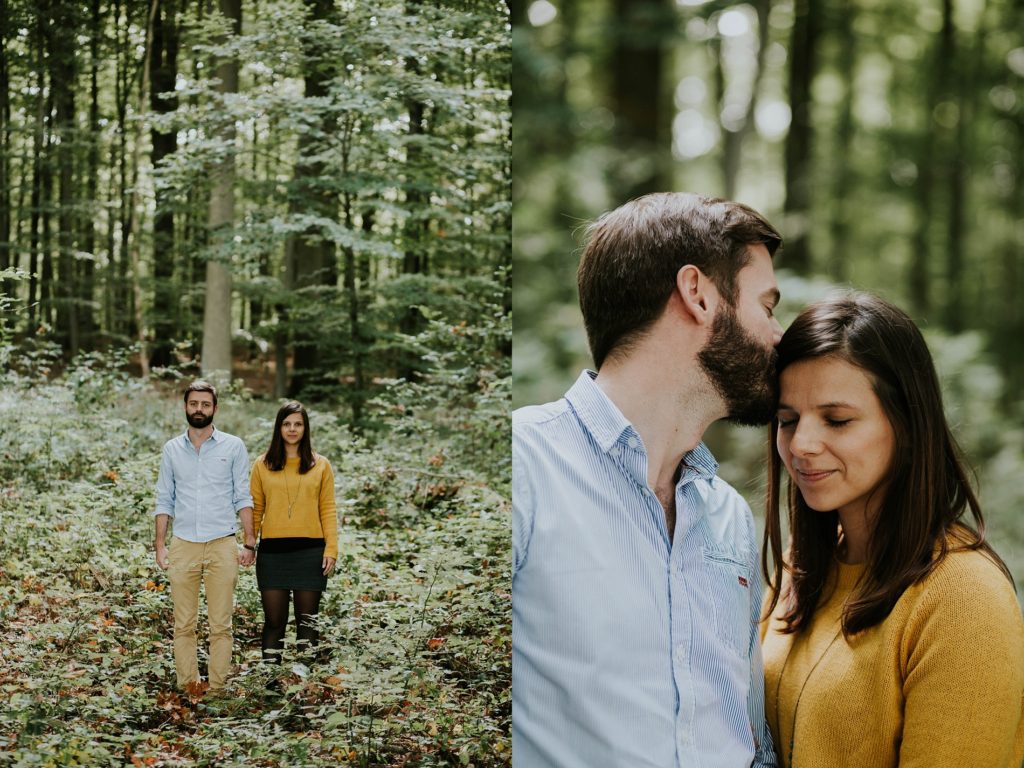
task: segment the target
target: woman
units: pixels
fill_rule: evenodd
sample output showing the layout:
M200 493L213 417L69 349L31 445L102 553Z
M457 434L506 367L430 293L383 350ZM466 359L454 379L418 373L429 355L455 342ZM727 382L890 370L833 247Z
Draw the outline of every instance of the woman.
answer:
M315 623L321 597L337 559L337 523L333 472L327 459L312 451L308 413L300 403L291 401L281 407L276 417L273 436L268 450L254 464L251 477L255 529L260 537L256 567L257 580L265 616L262 637L263 658L280 662L290 603L294 601L298 645L309 648L318 645L319 636Z
M770 464L764 571L769 584L781 586L771 594L767 624L762 627L768 717L781 767L1019 768L1024 752L1024 624L1008 568L985 540L982 515L943 413L939 384L926 343L910 317L892 305L868 294L855 293L812 304L798 316L779 343L780 401L773 429L777 450ZM779 509L780 463L789 471L789 549L783 556ZM769 544L775 565L772 579L767 558ZM974 527L963 519L969 510Z

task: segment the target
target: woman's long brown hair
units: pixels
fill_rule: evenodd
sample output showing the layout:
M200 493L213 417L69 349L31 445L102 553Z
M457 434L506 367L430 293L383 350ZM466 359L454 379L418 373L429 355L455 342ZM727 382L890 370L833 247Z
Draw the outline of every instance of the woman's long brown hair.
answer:
M867 550L865 576L843 612L843 632L849 635L877 625L887 617L905 590L931 573L951 550L981 550L1013 581L1009 569L985 540L984 519L958 448L946 421L939 382L925 339L909 316L893 305L871 294L852 292L813 303L800 314L785 333L778 348L778 372L800 360L827 357L843 360L865 371L896 435L892 463L882 485L886 492L873 522ZM769 615L782 599L784 632L795 632L810 625L833 568L841 537L837 512L810 510L793 480L788 483L787 498L790 544L785 564L780 521L780 500L783 468L776 446L778 419L774 419L771 428L765 535L762 550L762 569L772 593ZM786 590L781 589L784 568L790 577ZM961 520L969 509L975 527ZM769 549L773 566L769 570Z
M308 413L302 404L296 401L289 401L280 408L275 419L274 429L270 445L263 458L265 464L271 471L280 471L284 469L286 461L286 453L284 440L281 434L283 421L290 415L296 413L301 414L304 426L304 430L298 446L299 461L299 473L304 474L314 467L317 462L311 446L310 427Z

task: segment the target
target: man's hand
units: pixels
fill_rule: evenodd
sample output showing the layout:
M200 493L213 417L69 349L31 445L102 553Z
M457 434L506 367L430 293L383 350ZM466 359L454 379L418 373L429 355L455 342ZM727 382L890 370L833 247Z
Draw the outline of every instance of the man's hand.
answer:
M168 552L167 548L163 542L155 542L155 553L157 565L163 570L167 570L169 563Z
M255 545L255 538L251 541L246 541L244 546L240 550L238 560L239 564L246 567L254 564L256 558Z

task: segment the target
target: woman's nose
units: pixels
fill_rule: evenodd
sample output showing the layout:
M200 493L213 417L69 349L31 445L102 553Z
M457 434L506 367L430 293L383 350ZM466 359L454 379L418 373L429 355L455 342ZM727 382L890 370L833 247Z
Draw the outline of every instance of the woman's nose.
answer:
M813 427L798 424L793 434L790 444L790 452L795 455L813 455L821 452L822 448L822 441L816 432Z

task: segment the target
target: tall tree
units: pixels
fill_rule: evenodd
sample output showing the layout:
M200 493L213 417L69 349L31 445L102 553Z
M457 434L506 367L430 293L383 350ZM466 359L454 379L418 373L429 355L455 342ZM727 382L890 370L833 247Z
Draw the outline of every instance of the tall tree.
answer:
M784 257L786 266L800 272L806 272L811 264L808 240L810 227L813 174L811 165L814 136L812 117L812 84L817 71L821 0L795 0L795 13L789 52L789 95L791 111L791 122L785 143L785 173L786 181L785 206L787 241Z
M829 271L834 279L841 282L847 278L850 249L851 225L857 213L849 202L855 176L855 164L850 160L854 135L854 99L856 91L857 63L857 43L854 28L857 10L856 4L851 0L839 0L835 13L831 20L833 28L838 37L837 71L845 78L835 133L836 151L832 155L839 159L833 175L832 212L831 217L832 243L829 255Z
M9 16L7 0L0 0L0 273L12 266L11 250L11 164L10 160L11 142L11 88L8 61L8 52ZM0 281L0 295L7 295L12 291L6 281ZM0 318L0 324L6 324L7 320L5 316Z
M86 204L82 206L82 250L85 254L81 275L81 295L83 299L83 309L80 320L82 343L86 349L94 348L97 325L94 303L95 296L96 254L96 217L100 209L99 199L100 151L101 144L99 71L100 67L100 46L104 36L103 25L105 19L100 0L90 0L89 51L89 99L86 174Z
M404 186L406 215L402 238L404 251L402 269L403 275L418 275L427 272L427 234L430 228L429 187L423 167L425 161L424 140L429 132L427 120L427 105L423 96L421 79L423 75L418 50L405 57L406 76L405 101L408 117L408 136L405 146L405 175ZM418 306L410 305L403 312L399 321L400 333L414 335L420 327L420 316ZM418 363L415 355L407 351L401 353L398 365L398 375L409 380L417 375ZM405 0L405 13L415 18L421 11L422 0Z
M234 120L230 113L222 117L217 137L223 142L222 152L213 169L208 222L211 241L209 258L207 262L201 366L204 375L211 378L230 380L232 375L231 321L232 291L232 275L230 268L235 212L235 154L233 146L235 138ZM238 93L239 70L237 59L232 55L222 55L216 68L217 92L222 95ZM241 0L219 0L219 11L230 24L230 35L240 35L242 26Z
M917 197L917 221L913 237L909 279L910 298L916 312L921 316L927 316L933 306L931 264L933 255L933 230L937 205L935 195L939 181L948 170L942 167L944 151L948 144L945 128L939 118L949 97L956 35L954 8L952 0L942 0L942 27L931 56L930 66L922 74L926 80L922 137L917 160L918 174L916 183Z
M172 361L173 341L178 332L176 291L173 281L176 258L174 216L171 206L169 189L157 187L153 227L153 337L150 360L152 366L168 366ZM153 23L150 51L150 75L151 81L150 108L157 117L177 110L175 91L179 37L177 18L177 0L157 0ZM176 129L162 128L157 121L151 131L152 150L151 157L153 167L157 166L176 150Z
M115 0L116 24L118 57L115 90L116 123L118 134L116 162L118 173L118 191L119 197L117 247L116 255L111 251L112 268L109 274L114 287L110 294L113 302L112 311L112 330L123 336L133 335L139 331L134 327L135 308L135 296L131 289L130 272L131 255L129 250L135 223L135 192L139 166L132 163L132 156L129 150L128 110L135 67L131 35L133 20L133 2L126 0L122 7L121 0Z
M55 284L57 337L68 356L74 356L79 350L79 308L78 283L75 256L74 171L76 130L75 97L75 84L77 72L77 40L79 21L77 4L51 1L48 7L48 57L52 94L55 108L53 136L56 142L56 159L59 181L58 218L58 253L57 274L59 278Z
M758 37L752 81L749 94L742 108L728 124L724 124L722 160L723 194L728 200L736 197L738 180L742 162L744 145L751 132L753 124L752 117L756 111L764 73L766 55L770 39L769 19L771 11L772 0L756 0L755 5L758 27ZM722 47L719 42L716 67L719 73L723 72ZM720 84L719 91L720 112L726 107L724 96L725 89Z
M292 236L285 251L292 260L293 289L302 290L317 286L337 287L336 246L325 230L338 216L338 199L334 185L329 182L323 153L326 146L333 142L336 131L336 117L329 108L312 111L314 124L299 135L298 154L294 168L291 212L311 214L316 219L305 230ZM312 27L303 40L304 98L312 104L329 100L329 86L335 75L335 67L330 56L325 54L321 40L323 32L318 23L335 24L334 0L303 0ZM290 387L291 394L296 397L311 384L322 378L319 330L304 322L295 330L294 369Z
M675 15L672 4L665 0L613 0L612 52L609 60L611 109L615 117L615 140L617 145L626 151L615 173L614 185L622 201L666 187L667 179L665 175L668 137L664 90L666 60L664 41L670 37Z

